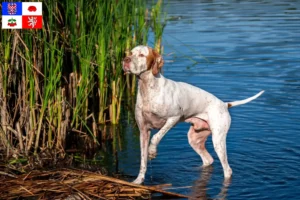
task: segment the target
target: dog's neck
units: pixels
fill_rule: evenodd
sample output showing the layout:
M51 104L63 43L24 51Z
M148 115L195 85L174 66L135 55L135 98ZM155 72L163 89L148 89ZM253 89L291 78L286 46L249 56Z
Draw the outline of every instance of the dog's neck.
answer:
M161 84L162 79L164 79L164 77L159 73L156 75L155 76L153 75L151 70L150 70L143 73L138 76L138 88L142 96L147 96L148 94L152 94L148 91L151 90L156 90L162 88L157 85Z
M157 75L153 75L151 71L152 70L148 70L148 71L143 72L138 75L137 76L140 84L141 83L148 83L158 81L162 76L159 72Z

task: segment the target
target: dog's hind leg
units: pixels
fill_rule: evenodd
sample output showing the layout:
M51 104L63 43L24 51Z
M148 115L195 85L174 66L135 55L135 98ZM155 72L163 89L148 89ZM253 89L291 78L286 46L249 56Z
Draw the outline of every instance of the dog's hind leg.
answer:
M203 166L208 166L212 164L214 160L213 159L211 155L210 155L205 147L205 143L207 139L207 138L210 134L211 133L210 130L196 131L194 127L195 126L191 126L188 133L188 139L189 143L194 150L199 154L202 160L203 164Z
M225 178L230 178L232 174L232 170L229 165L228 162L227 154L226 141L227 134L230 127L231 119L231 118L227 109L228 108L222 107L217 107L219 108L211 109L211 114L209 114L210 128L212 132L212 139L214 147L215 150L218 156L223 168Z

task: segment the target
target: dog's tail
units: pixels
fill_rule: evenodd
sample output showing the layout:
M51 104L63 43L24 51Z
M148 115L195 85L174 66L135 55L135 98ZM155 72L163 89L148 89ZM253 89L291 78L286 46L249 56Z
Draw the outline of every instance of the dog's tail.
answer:
M228 108L229 108L240 105L245 104L257 98L264 93L264 90L255 95L249 98L242 100L232 102L228 102L227 104Z

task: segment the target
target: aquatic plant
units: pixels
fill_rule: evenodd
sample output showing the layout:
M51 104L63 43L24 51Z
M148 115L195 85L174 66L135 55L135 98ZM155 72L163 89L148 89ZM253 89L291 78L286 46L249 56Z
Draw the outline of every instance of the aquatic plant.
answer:
M36 154L45 148L56 149L63 157L67 135L76 134L81 137L90 136L96 144L99 136L98 124L118 124L121 117L122 103L125 97L132 97L135 93L135 77L129 75L123 76L121 64L122 60L129 50L137 44L147 44L149 29L153 21L153 30L156 35L156 40L160 39L162 29L154 27L159 27L161 3L155 5L150 14L147 8L146 2L142 0L129 0L125 1L111 0L102 1L98 0L85 1L81 0L76 1L72 0L56 1L43 1L43 30L1 30L0 35L0 149L8 156L29 155L33 152Z

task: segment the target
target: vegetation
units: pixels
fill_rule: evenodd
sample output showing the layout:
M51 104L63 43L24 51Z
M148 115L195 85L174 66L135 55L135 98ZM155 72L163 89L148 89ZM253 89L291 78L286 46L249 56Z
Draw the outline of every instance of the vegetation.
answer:
M8 156L22 157L37 153L45 149L54 149L63 155L67 137L70 133L94 138L95 144L99 131L99 124L118 124L121 117L122 102L125 96L128 100L135 92L135 77L128 75L124 76L122 71L121 62L130 49L138 44L146 44L148 40L148 34L151 29L155 33L156 49L160 50L162 33L164 26L161 21L161 1L157 2L149 13L144 0L93 0L89 1L79 0L67 0L61 1L56 0L52 1L43 1L43 30L1 30L0 35L0 150Z

